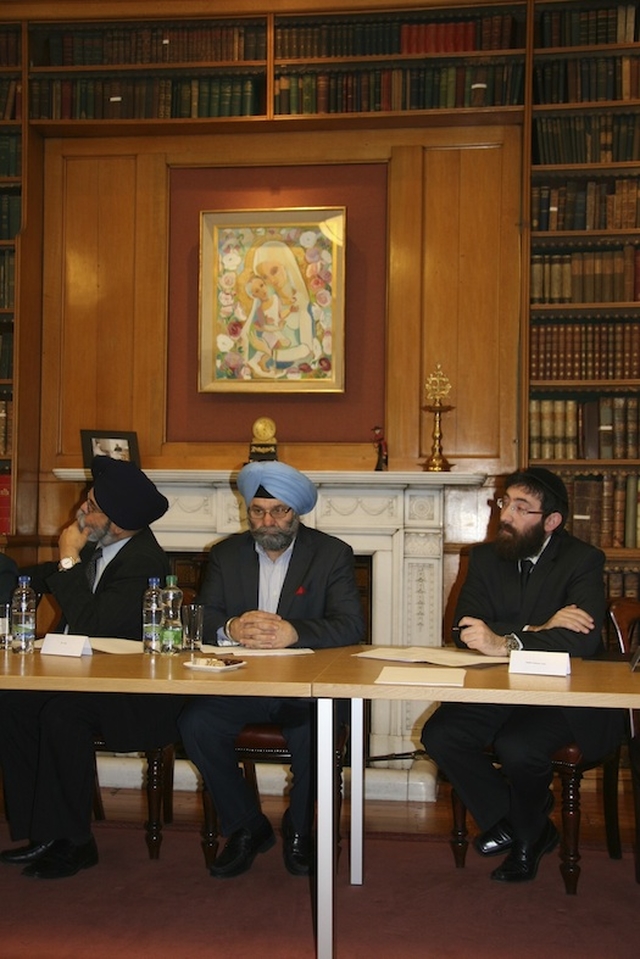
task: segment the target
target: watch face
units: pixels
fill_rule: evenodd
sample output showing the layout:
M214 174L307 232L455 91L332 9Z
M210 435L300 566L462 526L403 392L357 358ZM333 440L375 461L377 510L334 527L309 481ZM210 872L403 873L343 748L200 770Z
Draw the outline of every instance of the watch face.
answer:
M75 561L70 557L63 557L60 562L61 567L66 570L71 569L75 565Z

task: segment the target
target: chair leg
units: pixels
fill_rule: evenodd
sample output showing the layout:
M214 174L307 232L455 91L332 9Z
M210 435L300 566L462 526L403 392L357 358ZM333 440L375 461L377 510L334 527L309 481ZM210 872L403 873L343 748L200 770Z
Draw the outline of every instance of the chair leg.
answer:
M173 799L174 779L175 757L175 748L172 743L162 749L162 810L163 820L165 824L171 824L173 821Z
M468 846L467 836L468 832L466 825L466 807L456 792L452 787L451 792L451 796L453 819L453 827L451 833L450 845L453 852L456 868L464 868Z
M256 767L254 762L243 758L242 762L244 777L247 783L253 791L259 806L261 805L260 801L260 797L257 779Z
M580 807L580 782L582 778L581 772L575 767L569 770L559 772L562 786L562 838L560 854L561 858L560 871L564 880L566 894L575 895L577 891L577 884L581 870L579 864L580 856L578 848L581 812Z
M106 816L102 799L97 764L97 757L94 751L94 780L92 804L94 819L97 821L102 821L106 819Z
M161 815L163 772L163 748L157 748L146 752L147 766L147 779L148 819L145 824L146 836L145 836L149 852L149 857L153 860L158 859L162 840L162 826Z
M618 806L618 781L620 750L619 747L614 754L603 763L603 799L606 835L608 853L611 859L622 859L622 853L619 825Z
M629 748L633 793L635 821L635 874L636 882L640 883L640 739L637 735L630 739Z
M210 795L204 783L202 789L203 817L202 844L206 865L208 869L213 863L217 855L218 845L218 831L217 814Z

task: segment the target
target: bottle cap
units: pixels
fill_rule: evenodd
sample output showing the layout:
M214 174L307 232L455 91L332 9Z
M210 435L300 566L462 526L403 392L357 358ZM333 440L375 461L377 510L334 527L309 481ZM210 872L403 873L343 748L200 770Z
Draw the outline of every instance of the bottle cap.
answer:
M166 585L169 586L176 586L177 584L177 576L175 575L167 575L166 580Z

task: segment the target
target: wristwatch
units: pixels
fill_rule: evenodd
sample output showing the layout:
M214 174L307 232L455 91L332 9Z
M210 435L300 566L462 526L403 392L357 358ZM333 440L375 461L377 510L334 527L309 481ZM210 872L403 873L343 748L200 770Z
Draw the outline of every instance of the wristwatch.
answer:
M520 639L515 633L511 633L504 636L504 639L507 653L510 654L514 650L519 650L523 648Z
M60 559L58 566L58 571L67 571L73 568L76 564L80 562L80 559L69 556L65 556Z

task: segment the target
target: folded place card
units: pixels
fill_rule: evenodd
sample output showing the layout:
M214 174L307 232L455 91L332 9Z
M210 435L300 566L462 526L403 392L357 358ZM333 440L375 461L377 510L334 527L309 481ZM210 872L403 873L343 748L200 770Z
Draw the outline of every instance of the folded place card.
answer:
M83 655L92 655L92 648L88 636L59 633L46 633L41 649L41 655L45 655L72 656L79 657Z
M556 652L529 650L513 650L510 655L509 672L514 673L563 676L568 676L571 672L570 655L566 652Z

